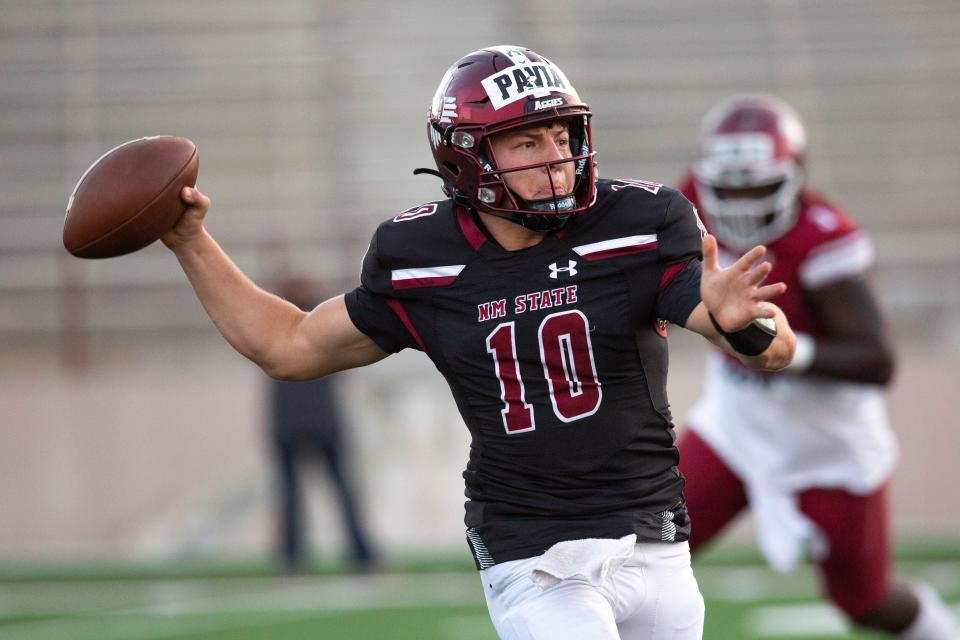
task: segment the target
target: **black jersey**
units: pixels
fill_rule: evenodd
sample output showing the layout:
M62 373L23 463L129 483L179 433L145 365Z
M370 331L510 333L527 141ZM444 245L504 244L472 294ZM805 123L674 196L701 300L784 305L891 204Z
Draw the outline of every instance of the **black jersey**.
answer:
M408 347L424 351L447 380L472 439L465 477L467 536L479 567L537 555L559 541L636 534L641 541L683 541L689 533L666 390L667 356L665 320L682 326L699 300L702 227L692 206L679 192L654 183L631 180L601 180L595 204L560 234L546 236L537 246L508 252L484 234L474 214L448 201L425 204L380 225L364 259L360 287L346 295L348 313L356 326L389 353Z

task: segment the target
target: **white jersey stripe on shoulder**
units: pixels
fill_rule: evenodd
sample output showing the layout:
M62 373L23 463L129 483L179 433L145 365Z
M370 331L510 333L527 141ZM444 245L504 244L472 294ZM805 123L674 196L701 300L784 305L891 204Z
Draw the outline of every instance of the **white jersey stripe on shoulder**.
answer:
M646 234L612 239L573 247L574 251L583 258L589 260L650 250L657 248L657 234Z
M836 281L862 274L874 263L875 253L873 245L869 238L861 232L855 232L830 241L819 246L812 251L799 267L798 273L801 284L808 289L815 289Z
M466 265L449 265L432 267L392 270L391 278L394 288L407 288L425 286L440 286L452 283L459 275Z
M395 270L391 272L393 281L401 280L421 278L457 276L465 267L465 265L449 265L432 267Z

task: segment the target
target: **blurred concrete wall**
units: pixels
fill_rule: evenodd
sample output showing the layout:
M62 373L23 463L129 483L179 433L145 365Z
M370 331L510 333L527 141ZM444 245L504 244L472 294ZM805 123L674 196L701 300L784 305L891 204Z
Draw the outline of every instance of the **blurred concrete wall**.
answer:
M942 488L956 485L957 433L950 393L958 374L960 232L954 211L960 192L960 5L951 0L752 1L454 3L426 0L413 3L223 0L0 0L0 425L0 556L20 553L255 548L269 535L267 475L261 454L262 378L214 333L172 258L159 246L114 261L86 262L69 257L59 245L64 204L80 173L105 150L133 137L163 133L189 136L201 150L200 186L216 202L208 226L240 265L261 282L287 270L322 275L336 290L352 286L369 235L380 219L441 194L435 179L410 177L412 168L430 165L423 118L437 82L453 59L483 45L508 43L529 45L559 63L593 108L601 175L674 182L693 153L699 119L712 104L734 91L771 91L793 102L806 117L812 136L811 181L843 204L874 236L880 252L877 280L904 346L904 368L891 400L906 451L896 490L898 527L913 534L960 532L958 497ZM426 360L411 353L349 376L346 386L356 429L358 465L369 517L394 548L432 548L440 541L459 546L465 435L443 383ZM674 362L674 403L679 417L698 387L701 346L681 340ZM324 540L337 536L336 516L322 496L316 500Z

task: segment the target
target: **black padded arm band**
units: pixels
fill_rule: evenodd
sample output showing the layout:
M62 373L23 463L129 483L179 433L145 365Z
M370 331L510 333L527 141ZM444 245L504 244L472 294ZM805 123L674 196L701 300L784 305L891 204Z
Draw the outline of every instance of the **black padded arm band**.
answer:
M776 329L767 327L755 320L743 329L733 332L727 332L721 328L712 313L708 311L709 317L714 327L727 341L736 352L746 356L757 356L764 352L776 337Z

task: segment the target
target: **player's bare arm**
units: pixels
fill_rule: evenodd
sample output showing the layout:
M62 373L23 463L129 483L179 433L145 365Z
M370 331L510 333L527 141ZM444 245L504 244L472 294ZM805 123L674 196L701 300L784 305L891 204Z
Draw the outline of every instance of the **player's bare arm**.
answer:
M290 380L315 378L341 370L375 362L387 356L374 342L355 327L350 319L342 295L318 305L311 313L305 313L292 304L260 288L239 269L204 228L203 220L210 206L210 200L196 188L185 188L180 196L189 207L171 231L160 239L174 252L202 304L219 331L234 348L273 377Z
M757 246L746 253L730 267L723 269L719 267L717 243L713 236L707 234L703 240L703 272L701 278L701 302L691 314L685 327L700 334L738 358L751 368L770 370L782 369L791 362L796 346L796 338L784 314L770 300L786 291L785 283L762 284L772 267L766 262L759 262L767 250L762 246ZM756 319L772 319L776 327L776 335L764 351L758 355L746 356L736 351L715 327L710 315L714 317L716 324L729 334L744 330Z
M880 306L864 275L829 284L807 292L806 296L824 327L824 336L814 339L807 335L801 339L811 341L808 347L811 351L801 372L851 381L882 385L889 383L893 375L895 357L884 324Z

